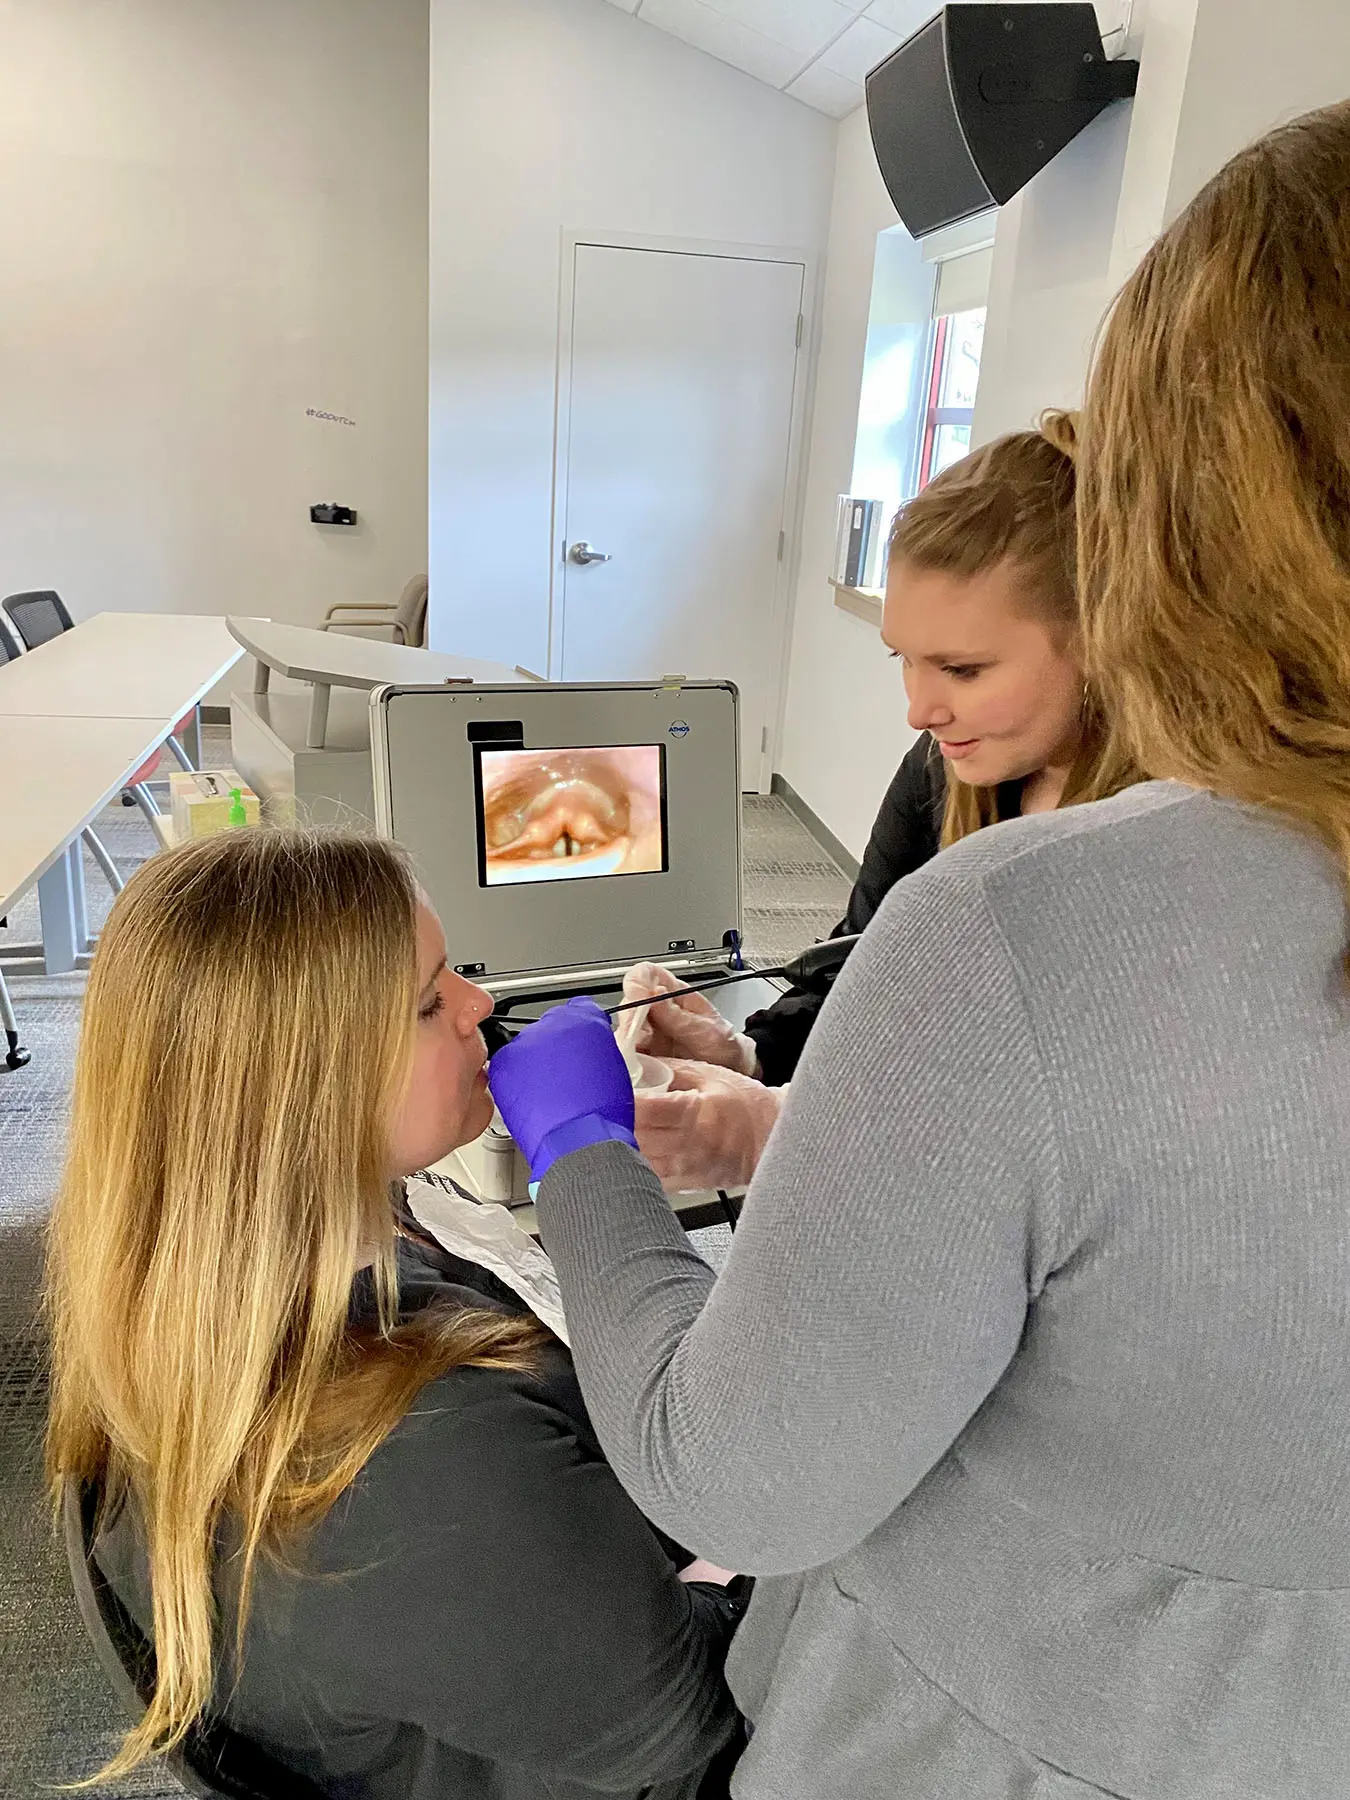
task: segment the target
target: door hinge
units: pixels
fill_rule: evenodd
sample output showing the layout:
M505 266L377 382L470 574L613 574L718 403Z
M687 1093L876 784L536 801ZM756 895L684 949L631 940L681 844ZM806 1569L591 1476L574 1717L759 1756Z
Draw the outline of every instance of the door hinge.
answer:
M761 754L766 754L768 749L769 731L767 725L762 728L761 739Z
M778 536L777 559L780 563L784 558L786 543L786 534L784 530L780 530Z
M804 335L804 315L800 312L797 316L795 335L795 344L798 349L802 346Z

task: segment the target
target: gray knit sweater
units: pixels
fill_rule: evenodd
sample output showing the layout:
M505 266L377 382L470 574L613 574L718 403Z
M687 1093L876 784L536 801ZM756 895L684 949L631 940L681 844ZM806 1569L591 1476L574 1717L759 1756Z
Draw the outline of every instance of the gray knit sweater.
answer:
M544 1238L558 1265L586 1399L619 1478L655 1521L717 1562L765 1576L732 1654L732 1687L757 1728L733 1791L749 1800L1343 1800L1350 1791L1350 1004L1343 971L1347 904L1330 856L1276 819L1174 785L1150 784L1101 804L994 827L941 856L894 889L825 1006L750 1194L728 1266L717 1283L684 1238L653 1176L625 1145L598 1145L555 1164L539 1195Z

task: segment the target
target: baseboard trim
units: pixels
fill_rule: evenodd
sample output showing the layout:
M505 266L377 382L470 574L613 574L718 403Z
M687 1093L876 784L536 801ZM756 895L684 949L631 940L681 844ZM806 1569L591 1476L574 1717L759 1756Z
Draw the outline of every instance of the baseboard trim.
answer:
M771 792L781 798L817 843L851 881L856 881L860 870L859 862L834 835L781 775L775 772L771 779Z
M230 725L230 714L228 706L212 705L203 705L199 709L202 723L209 725Z

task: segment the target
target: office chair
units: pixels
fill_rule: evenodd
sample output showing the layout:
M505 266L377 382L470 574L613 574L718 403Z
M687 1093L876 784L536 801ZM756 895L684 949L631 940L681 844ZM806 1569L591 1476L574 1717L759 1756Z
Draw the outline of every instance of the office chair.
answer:
M31 651L73 628L74 622L59 594L53 590L35 590L10 595L0 600L0 607L8 617L16 634L26 650ZM175 734L170 734L166 744L184 771L193 772L194 765ZM144 799L136 790L156 757L138 775L127 789L146 811ZM193 715L189 714L175 722L174 733L183 728Z
M68 1477L63 1493L62 1516L65 1545L76 1602L91 1643L118 1699L133 1722L141 1718L154 1686L154 1651L103 1576L92 1556L98 1505L98 1489ZM218 1721L208 1720L195 1724L184 1741L162 1760L188 1793L206 1800L324 1800L319 1789L303 1776L277 1762L259 1746Z
M56 591L42 590L13 594L2 600L0 604L25 648L31 651L73 627L73 620Z
M360 631L389 631L393 642L416 647L425 647L428 579L424 574L412 578L405 586L397 602L338 603L328 609L321 630L348 633ZM339 615L352 613L372 615L364 618L342 619Z

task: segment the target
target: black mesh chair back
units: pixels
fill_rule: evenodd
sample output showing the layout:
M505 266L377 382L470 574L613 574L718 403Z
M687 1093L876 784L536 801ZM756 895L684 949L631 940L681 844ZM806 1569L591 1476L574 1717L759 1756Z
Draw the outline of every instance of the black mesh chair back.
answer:
M22 654L19 642L1 618L0 621L0 666L16 659Z
M51 589L12 594L0 601L1 605L26 649L32 650L72 628L74 622L59 595Z
M154 1650L104 1578L92 1555L99 1496L95 1488L68 1478L63 1495L63 1532L77 1605L96 1654L130 1720L138 1721L153 1690L155 1673ZM320 1790L305 1777L275 1761L257 1745L217 1721L203 1721L194 1726L183 1743L163 1760L188 1793L206 1800L324 1800Z

